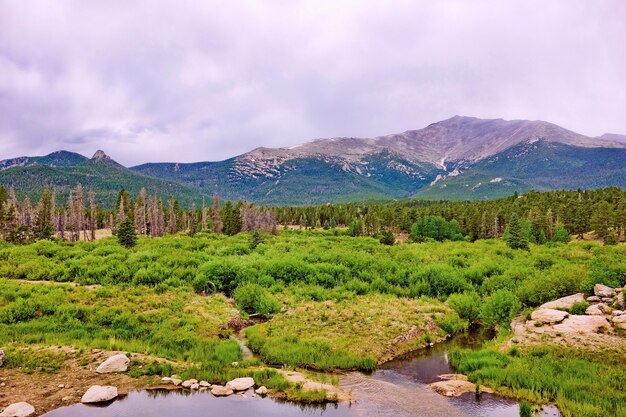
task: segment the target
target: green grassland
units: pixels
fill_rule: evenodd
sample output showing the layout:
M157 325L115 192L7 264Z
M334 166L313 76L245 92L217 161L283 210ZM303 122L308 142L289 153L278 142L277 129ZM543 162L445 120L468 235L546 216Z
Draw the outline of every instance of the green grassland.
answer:
M589 291L597 281L613 286L626 285L626 247L585 243L532 245L529 251L509 249L502 240L407 243L385 246L373 237L350 237L336 230L320 231L283 231L278 236L266 235L262 244L251 245L251 235L244 233L229 237L201 233L194 236L168 236L156 239L140 238L136 247L125 250L113 237L91 242L40 241L27 245L0 244L0 345L9 352L7 366L54 371L63 359L35 352L39 348L49 346L128 351L174 361L174 367L155 365L133 370L137 374L180 374L220 382L234 376L261 372L257 378L278 389L295 391L278 374L257 369L261 362L329 371L339 369L372 369L381 361L479 324L506 330L511 318L526 308L579 291ZM600 365L592 357L549 351L543 357L521 350L516 355L498 356L495 366L464 366L473 356L458 356L460 370L493 386L508 386L511 394L534 400L554 400L567 411L597 406L582 393L584 386L560 379L553 356L558 353L565 373L573 360L586 371ZM250 347L259 354L260 362L242 363L239 346L227 324L235 316L258 313L272 319L246 329ZM513 370L529 366L534 375L551 374L543 384L555 384L550 394L530 379L520 385L503 383ZM607 379L588 378L589 390L597 390ZM575 403L559 399L570 389ZM597 415L591 412L565 415ZM615 380L623 381L623 371Z

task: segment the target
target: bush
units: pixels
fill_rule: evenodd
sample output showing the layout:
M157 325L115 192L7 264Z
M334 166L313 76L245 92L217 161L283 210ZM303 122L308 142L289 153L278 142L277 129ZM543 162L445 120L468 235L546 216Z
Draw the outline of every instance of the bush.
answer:
M380 243L384 245L388 245L390 246L394 245L395 241L395 239L394 234L390 231L385 231L380 238Z
M234 297L237 304L240 308L248 313L257 313L266 316L273 314L280 311L280 305L276 299L264 288L257 284L249 283L238 286L234 293Z
M585 301L581 301L573 304L569 311L570 314L575 315L584 315L586 311L586 310L589 306L589 303Z
M504 326L508 327L515 316L521 309L521 304L518 298L509 290L498 290L490 296L486 298L482 308L482 314L481 314L483 322L489 327Z
M119 226L117 233L118 242L124 247L129 248L135 246L137 238L134 224L130 218L126 218Z
M449 296L447 303L451 308L455 310L459 317L466 320L471 323L473 323L479 320L481 315L481 298L477 293L467 291L461 294L453 294Z

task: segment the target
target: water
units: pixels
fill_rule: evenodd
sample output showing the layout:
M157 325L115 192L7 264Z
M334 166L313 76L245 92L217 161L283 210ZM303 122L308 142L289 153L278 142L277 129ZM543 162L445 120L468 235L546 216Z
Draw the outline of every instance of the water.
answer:
M477 347L491 335L471 334L458 337L429 349L424 349L385 364L371 375L354 372L341 377L341 387L352 391L357 401L351 405L346 404L317 406L303 405L267 398L253 397L251 389L245 396L238 395L222 398L218 398L207 392L174 391L156 390L134 392L103 407L96 407L79 404L58 409L48 413L44 417L171 417L190 416L213 417L300 417L304 416L349 417L365 416L394 417L519 417L519 405L515 400L483 393L478 401L473 393L467 393L455 398L447 398L433 392L426 385L439 380L438 375L451 373L447 351L453 347ZM547 406L542 413L543 417L561 416L556 408Z

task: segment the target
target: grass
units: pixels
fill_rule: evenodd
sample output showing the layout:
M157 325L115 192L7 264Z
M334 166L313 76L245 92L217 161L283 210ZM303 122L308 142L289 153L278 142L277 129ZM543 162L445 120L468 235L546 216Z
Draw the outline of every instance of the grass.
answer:
M515 354L504 354L492 346L478 351L458 350L451 353L450 357L451 363L459 372L467 375L472 382L480 381L494 388L497 392L533 402L553 402L558 406L564 416L589 417L613 416L620 417L626 416L626 392L624 388L626 381L626 363L624 359L624 352L598 352L553 346L539 346L516 349Z

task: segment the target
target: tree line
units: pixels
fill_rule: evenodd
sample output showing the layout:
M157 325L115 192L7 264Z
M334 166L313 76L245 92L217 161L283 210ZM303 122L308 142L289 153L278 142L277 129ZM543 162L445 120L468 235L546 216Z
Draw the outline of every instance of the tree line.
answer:
M57 204L56 194L54 190L46 186L35 206L27 195L20 202L13 188L7 190L0 184L0 237L8 242L21 243L55 237L72 241L91 241L96 239L96 230L101 229L111 229L115 235L121 224L130 223L136 234L154 237L159 237L168 234L186 233L192 236L199 232L211 232L219 234L233 235L243 231L259 231L276 234L277 222L273 211L244 201L233 202L228 201L221 207L218 194L214 194L211 208L206 204L204 198L201 207L197 207L193 203L189 209L182 209L178 201L171 198L165 202L155 194L149 196L143 187L134 199L123 187L118 194L114 210L104 210L97 208L96 195L92 188L86 192L79 183L70 193L67 203L63 206Z
M511 197L492 200L455 202L447 201L401 200L390 202L341 203L310 206L273 207L278 223L286 225L296 225L306 228L333 228L339 226L348 227L348 233L356 235L376 235L387 231L411 233L412 226L427 216L436 216L457 223L464 236L471 240L503 237L513 214L518 217L531 242L540 243L553 240L556 232L562 236L563 230L572 235L579 236L591 231L604 240L624 240L626 227L626 190L614 186L605 189L538 192L534 191L521 195L515 194Z

